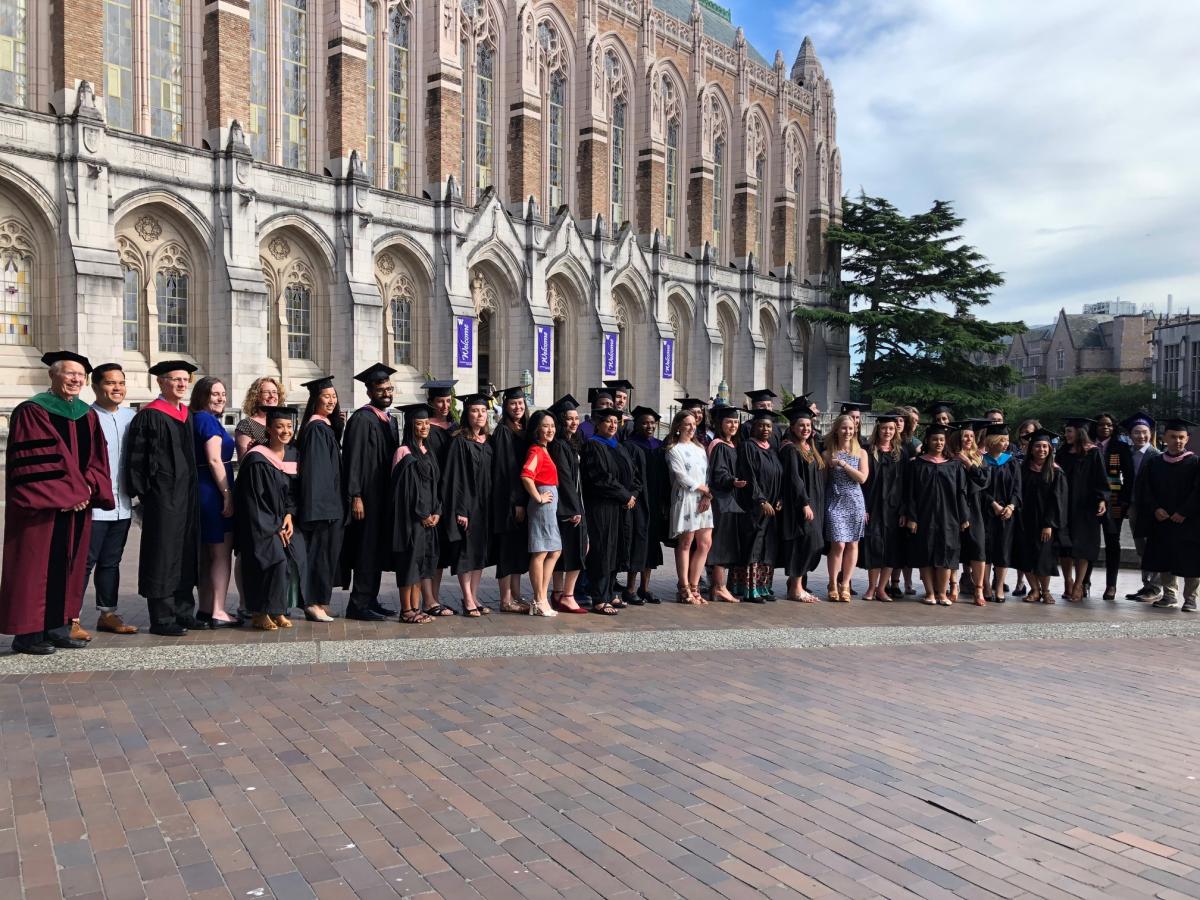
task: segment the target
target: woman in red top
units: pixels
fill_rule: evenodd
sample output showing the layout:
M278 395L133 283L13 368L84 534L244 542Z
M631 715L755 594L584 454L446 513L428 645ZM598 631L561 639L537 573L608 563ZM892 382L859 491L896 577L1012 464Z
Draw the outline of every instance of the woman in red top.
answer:
M547 594L549 585L562 544L557 517L558 495L558 479L557 468L550 456L547 447L555 437L556 425L553 415L545 411L538 411L531 418L525 432L532 438L521 474L521 481L532 502L528 503L528 541L531 554L529 571L534 599L529 608L530 615L556 616L557 612L551 607Z

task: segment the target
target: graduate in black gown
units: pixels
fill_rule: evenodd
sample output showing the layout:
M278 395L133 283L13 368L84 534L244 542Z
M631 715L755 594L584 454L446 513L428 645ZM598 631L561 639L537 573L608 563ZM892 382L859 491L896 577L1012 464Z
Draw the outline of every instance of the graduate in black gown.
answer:
M667 521L671 500L671 486L663 443L656 435L661 416L654 409L639 405L633 410L631 428L622 446L638 467L643 487L630 517L632 538L626 585L621 597L622 601L632 605L657 604L661 602L648 588L652 571L663 564L662 544L667 538ZM634 592L635 573L640 581Z
M422 582L430 580L438 567L440 555L439 528L442 510L440 469L435 452L427 445L432 412L428 404L418 403L402 407L405 418L402 442L396 452L391 473L391 485L393 518L391 536L394 569L401 602L400 621L409 624L426 624L433 621L433 616L421 610Z
M1010 441L1006 424L993 422L986 427L983 443L984 463L989 469L989 482L984 494L984 508L986 523L985 569L984 583L987 587L986 600L999 603L1006 603L1006 587L1005 580L1008 568L1013 564L1013 546L1017 516L1022 504L1021 464L1009 450Z
M715 429L710 426L710 416L706 414L707 404L703 399L691 397L675 398L680 405L680 411L691 412L700 424L697 430L697 439L706 449L715 435Z
M305 616L310 621L334 621L329 606L337 573L346 519L345 498L342 486L342 467L340 441L344 422L332 375L304 383L309 395L296 445L300 461L297 523L306 543L307 565L303 573L304 580Z
M629 456L622 451L616 437L621 416L614 408L592 409L591 418L595 433L583 444L581 456L581 472L589 545L585 562L592 593L592 612L605 615L617 615L618 607L614 600L614 576L624 552L622 545L622 519L636 504L635 476Z
M463 614L476 619L491 612L479 599L478 592L483 570L489 564L492 536L492 446L489 441L488 416L488 398L482 394L475 394L462 399L462 423L448 443L445 465L442 471L443 535L448 545L443 548L442 559L448 559L452 574L457 575L463 598Z
M426 392L426 401L431 410L430 429L427 445L444 472L446 465L448 451L459 424L454 417L454 400L453 393L457 380L434 380L425 382L422 387ZM440 557L438 567L431 578L422 582L422 608L425 613L432 616L451 616L457 614L454 609L439 602L443 570L451 564L449 553L450 542L446 531L449 517L443 516L440 527Z
M737 475L737 446L741 439L741 426L738 409L730 406L716 406L712 411L714 436L707 446L708 470L707 483L712 493L712 504L714 523L712 541L707 558L713 573L711 598L723 602L740 602L741 597L733 594L730 590L728 575L732 568L743 565L741 538L745 519L739 493L747 484Z
M807 576L817 568L824 552L825 466L823 455L816 445L814 417L805 401L789 405L785 412L790 421L789 430L779 452L783 483L779 525L780 541L778 562L787 577L787 596L789 600L808 603L818 602L818 598L807 590Z
M501 391L502 415L489 439L492 449L492 556L495 561L500 596L499 605L501 612L528 613L529 605L520 597L521 576L528 571L529 554L526 515L527 495L520 479L520 470L524 463L527 450L525 430L528 419L524 388L517 386Z
M235 507L234 538L235 550L242 561L242 581L246 595L242 603L251 614L253 627L267 631L293 627L285 612L292 606L308 606L308 600L302 596L302 575L307 565L304 536L296 524L298 452L291 443L295 426L295 411L288 407L270 407L266 411L269 444L253 446L240 462L234 492Z
M1054 604L1055 600L1050 590L1050 580L1058 571L1057 549L1059 532L1067 521L1068 509L1068 484L1063 471L1053 460L1053 441L1058 435L1038 427L1031 433L1021 467L1021 503L1017 512L1013 551L1013 562L1029 578L1029 590L1023 602Z
M859 543L858 566L868 571L868 584L862 599L891 602L892 598L886 591L893 569L904 565L901 524L904 486L903 479L908 467L908 460L901 443L900 430L895 416L882 416L877 419L866 447L869 462L868 477L862 486L867 516L863 537Z
M962 582L964 592L971 591L976 606L986 606L984 578L986 554L986 530L987 520L985 516L986 493L991 471L984 463L982 454L978 445L976 427L985 428L987 421L970 420L957 424L957 431L951 435L952 452L963 469L966 484L969 527L961 533L960 559L964 572ZM952 577L949 592L950 599L957 600L958 596Z
M744 392L749 401L751 413L759 410L774 411L774 402L779 396L768 388L764 388ZM772 429L768 437L768 442L772 450L777 452L787 432L787 425L777 419L772 424ZM741 425L741 436L743 440L749 438L754 420L750 419Z
M1085 596L1084 580L1089 566L1099 558L1103 527L1109 494L1109 486L1101 452L1092 440L1089 431L1093 421L1086 417L1068 417L1065 424L1063 442L1056 455L1056 462L1066 475L1069 493L1068 516L1059 533L1059 556L1064 582L1063 598L1072 602L1081 602Z
M150 633L165 636L181 636L195 625L193 589L197 582L199 546L199 491L195 444L191 414L182 400L196 366L181 360L165 360L152 367L149 373L157 378L161 396L140 409L129 427L126 469L130 496L139 499L142 513L138 592L147 599L150 617Z
M568 393L547 408L556 418L557 427L555 437L547 449L558 471L558 519L562 550L555 565L551 603L552 608L561 613L587 613L575 599L575 586L583 568L588 544L582 491L579 429L581 424L578 402Z
M947 444L950 427L936 424L928 427L923 440L923 453L911 462L905 480L905 499L903 512L910 535L908 546L911 565L920 568L925 591L924 604L951 605L953 601L948 596L949 575L959 566L961 534L970 524L966 495L966 480L962 465L949 455Z
M737 454L737 476L746 483L740 492L741 507L746 510L743 527L742 564L731 572L732 592L738 597L738 587L742 588L742 599L756 604L775 599L771 586L778 547L777 515L782 506L782 467L777 453L770 444L778 417L772 410L763 408L753 411L749 425L749 436L739 444Z
M1197 594L1200 589L1200 459L1187 449L1189 429L1197 426L1183 419L1174 418L1166 421L1164 427L1164 453L1144 461L1139 472L1134 493L1139 508L1136 518L1137 536L1145 538L1145 551L1142 568L1159 574L1164 595L1152 605L1159 608L1179 608L1178 577L1185 578L1182 611L1197 612Z
M396 371L380 362L353 377L366 386L369 402L349 416L343 442L343 486L349 510L349 521L345 530L341 558L341 587L351 589L345 615L349 620L380 621L395 614L394 610L381 606L378 597L383 571L392 571L391 524L392 518L390 480L392 461L399 442L397 424L390 414L394 391L390 376Z

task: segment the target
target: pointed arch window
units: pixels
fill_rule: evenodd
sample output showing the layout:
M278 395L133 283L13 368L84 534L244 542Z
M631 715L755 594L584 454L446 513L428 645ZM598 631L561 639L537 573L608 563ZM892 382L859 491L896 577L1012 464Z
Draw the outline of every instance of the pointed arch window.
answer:
M714 172L712 208L712 243L716 259L720 261L725 259L723 252L723 240L725 228L725 167L726 143L723 135L715 140L713 148L713 158Z
M483 0L461 0L462 24L460 43L460 63L462 68L463 84L461 131L462 137L460 181L464 202L472 205L485 188L496 185L497 172L495 126L496 118L496 85L498 78L498 36L490 6Z
M680 150L682 123L678 93L672 80L663 75L660 88L665 127L665 144L666 150L664 184L664 239L666 252L676 252L679 216L680 174L681 165Z
M250 149L255 159L304 171L309 168L309 105L310 83L309 0L250 0L250 45L249 124L246 130ZM271 40L272 35L278 36L277 47Z
M768 204L766 185L766 155L764 151L757 156L755 163L755 174L757 189L757 195L759 211L755 242L755 260L759 271L770 269L765 256L766 236L765 224L769 214L767 210Z
M312 292L310 284L306 284L299 278L286 286L284 292L284 300L287 329L288 358L293 359L312 359Z
M265 161L269 159L269 100L271 88L271 69L268 58L269 0L250 0L250 80L249 89L250 115L247 135L251 152L255 159Z
M375 273L376 283L384 303L384 335L383 358L394 367L417 365L417 349L415 345L415 336L417 332L417 294L414 281L403 261L397 259L393 251L385 251L375 259Z
M629 99L628 86L623 67L614 51L610 50L605 53L605 71L608 93L611 98L610 139L610 223L614 233L626 219L628 180L626 174L628 165L629 133Z
M28 24L26 0L0 0L0 103L24 107L28 101L28 82L27 59Z
M380 15L379 3L369 2L366 7L367 55L367 170L372 182L393 191L406 192L410 191L411 159L411 142L410 111L412 77L414 20L408 2L392 2L386 6L386 15Z
M34 265L32 237L22 224L13 218L0 224L0 345L22 345L27 346L32 344L32 292Z
M412 307L411 298L400 295L391 297L390 306L393 358L397 364L406 365L412 365Z
M139 271L123 265L122 305L123 315L122 319L123 341L122 345L124 350L139 352L142 346L141 339L141 309L142 303Z
M556 27L549 20L544 20L538 25L537 36L541 57L544 122L544 175L547 218L565 202L567 169L567 116L566 112L567 80L566 50Z
M178 141L183 139L184 117L183 83L184 79L183 27L185 7L182 0L150 0L145 4L136 4L131 0L104 0L104 22L103 41L105 104L109 124L116 128L141 131L157 138ZM134 103L139 90L138 81L148 101L140 114ZM0 49L0 64L4 52Z
M187 273L176 269L158 271L155 276L155 285L159 319L159 351L167 353L188 352L189 302L189 278Z
M134 89L133 65L134 51L132 0L105 0L104 9L105 20L103 38L103 48L105 67L105 110L108 124L117 129L134 130L135 125L133 109Z

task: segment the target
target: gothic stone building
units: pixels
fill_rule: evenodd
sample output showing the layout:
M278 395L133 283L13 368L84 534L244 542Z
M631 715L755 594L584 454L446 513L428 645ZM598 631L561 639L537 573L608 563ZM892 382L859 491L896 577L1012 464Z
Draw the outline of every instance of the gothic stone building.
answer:
M296 401L299 383L331 370L347 394L352 373L380 357L398 368L398 398L414 396L425 372L466 386L519 384L527 371L537 405L617 374L636 383L638 401L668 409L678 394L711 395L723 379L734 398L754 385L812 391L823 404L847 391L849 363L846 334L800 325L789 314L796 305L820 304L837 270L823 235L839 216L840 168L832 87L807 39L789 72L780 53L767 62L714 3L656 0L0 0L0 305L0 409L7 409L46 383L37 356L60 345L124 364L135 403L154 395L147 368L159 359L184 356L227 382L233 407L256 375L277 374Z

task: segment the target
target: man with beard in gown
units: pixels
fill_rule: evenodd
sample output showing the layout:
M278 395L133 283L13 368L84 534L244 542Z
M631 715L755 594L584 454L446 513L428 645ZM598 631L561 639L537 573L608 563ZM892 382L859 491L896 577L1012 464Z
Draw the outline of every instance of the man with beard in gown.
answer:
M591 584L593 613L616 616L618 607L614 602L614 574L621 559L622 517L632 511L636 503L635 476L630 459L620 448L616 437L621 415L613 408L592 409L591 418L596 432L583 444L581 466L588 535L590 545L586 559L586 570Z
M46 656L61 648L77 649L86 646L85 640L70 638L72 620L79 616L86 580L86 566L92 525L91 508L112 510L115 506L106 442L96 413L78 397L91 367L86 357L67 351L44 354L42 362L50 367L50 389L17 406L11 415L6 456L7 489L2 576L0 580L0 632L14 635L12 652Z
M1163 597L1152 605L1159 608L1179 608L1178 577L1184 577L1183 612L1197 612L1197 594L1200 589L1200 460L1188 449L1189 431L1196 424L1179 418L1166 420L1164 434L1165 452L1142 463L1134 493L1138 503L1137 528L1146 541L1142 567L1148 571L1160 573Z
M130 426L127 471L130 495L139 499L143 515L139 568L139 593L146 598L151 621L150 634L180 637L195 625L193 589L197 582L199 542L199 490L191 412L183 402L196 366L182 360L166 360L150 368L149 373L157 377L160 397L140 409Z
M341 559L341 587L352 589L345 615L349 620L380 621L396 614L394 610L381 606L378 597L383 572L392 569L391 526L392 517L390 479L392 459L400 442L396 422L389 414L394 389L390 377L396 370L382 363L377 363L353 377L367 387L369 402L350 415L343 442L343 483L350 509L350 521L345 531Z

